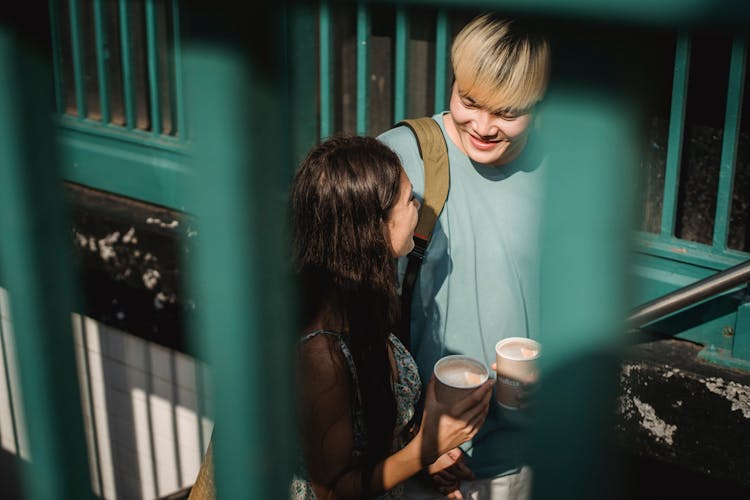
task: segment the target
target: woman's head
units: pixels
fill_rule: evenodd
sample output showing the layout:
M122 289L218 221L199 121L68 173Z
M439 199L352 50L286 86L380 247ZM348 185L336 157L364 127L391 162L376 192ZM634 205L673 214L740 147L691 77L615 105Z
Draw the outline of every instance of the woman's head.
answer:
M302 324L342 329L347 335L349 347L357 370L367 436L365 462L372 465L389 451L396 422L396 405L391 382L391 369L387 338L398 326L399 303L396 288L396 257L410 251L418 204L411 195L411 185L403 172L398 156L384 144L373 138L356 136L340 136L326 140L312 149L295 174L290 192L294 264L301 277L302 307ZM362 483L369 484L371 480L364 474Z
M416 224L416 210L418 206L411 193L411 185L403 172L398 156L384 144L374 138L358 136L339 136L327 140L313 148L302 163L294 178L291 193L295 263L299 269L307 267L330 272L337 280L357 282L373 279L373 267L382 267L384 263L411 251L411 234Z
M516 114L530 109L543 98L548 82L550 67L550 48L546 39L520 21L502 18L492 13L486 13L476 17L464 26L454 39L451 51L451 60L456 83L461 92L468 93L483 104L494 109L501 106Z

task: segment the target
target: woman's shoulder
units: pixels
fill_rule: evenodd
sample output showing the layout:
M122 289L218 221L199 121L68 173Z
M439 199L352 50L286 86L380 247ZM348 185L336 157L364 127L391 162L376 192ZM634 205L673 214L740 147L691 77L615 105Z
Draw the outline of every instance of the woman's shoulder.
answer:
M333 375L344 370L349 371L349 360L350 354L343 334L329 330L317 330L303 335L298 342L298 351L301 367L305 372L315 372L315 376Z

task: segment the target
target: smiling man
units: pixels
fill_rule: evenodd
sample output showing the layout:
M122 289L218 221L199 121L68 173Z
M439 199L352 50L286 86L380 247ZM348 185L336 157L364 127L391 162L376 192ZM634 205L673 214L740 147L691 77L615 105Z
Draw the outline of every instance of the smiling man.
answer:
M485 13L466 24L453 41L451 56L454 76L449 109L432 117L439 125L447 143L450 168L450 185L448 197L436 224L413 293L411 309L411 348L423 380L429 380L435 362L443 355L461 353L483 360L489 367L494 361L494 346L500 339L511 336L534 337L538 335L538 235L542 198L544 158L534 141L535 112L545 93L549 76L550 50L547 40L516 21ZM481 432L465 448L464 460L445 472L411 480L407 485L407 498L431 498L524 499L529 497L531 470L524 464L523 435L518 418L493 404ZM397 126L378 137L397 152L421 202L424 191L424 167L415 137L407 126ZM407 264L404 257L399 264L401 279Z

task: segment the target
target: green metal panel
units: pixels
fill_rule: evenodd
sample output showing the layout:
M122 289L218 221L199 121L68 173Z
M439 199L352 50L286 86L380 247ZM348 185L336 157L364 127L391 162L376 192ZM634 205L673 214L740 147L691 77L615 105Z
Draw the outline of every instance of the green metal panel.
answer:
M748 259L747 253L729 249L721 250L709 245L673 237L662 237L649 233L638 232L636 239L639 251L649 253L667 260L673 260L701 267L717 270L722 270L742 262Z
M447 102L446 97L446 86L448 51L448 20L447 13L443 8L437 11L436 28L435 55L434 94L434 112L442 112L446 107Z
M186 152L175 143L153 144L142 140L142 136L152 137L145 132L134 135L112 127L105 132L91 126L83 126L74 128L60 127L57 134L63 175L66 180L179 210L190 210L190 200L186 199L184 186L191 173L190 167L186 164Z
M369 60L368 49L371 27L370 13L369 8L362 3L358 3L357 8L357 78L356 103L357 101L356 114L356 133L362 135L366 135L368 131L369 97L369 87L370 83L369 72Z
M208 6L198 2L188 4L186 25L195 28L200 20L200 31L189 32L183 46L186 77L186 103L190 110L190 130L195 133L191 158L196 173L192 187L199 232L192 242L189 282L197 302L196 317L188 320L193 342L211 367L212 391L215 415L214 440L216 486L219 498L282 498L286 496L292 461L291 444L294 438L291 383L293 319L290 314L285 247L282 243L289 165L291 152L286 141L290 116L285 115L283 102L288 98L284 64L283 12L268 5L257 6L251 18L240 24L227 15L234 3L218 1Z
M688 34L679 34L675 54L675 62L672 93L671 110L669 120L669 131L661 224L661 236L669 237L674 235L677 206L677 197L682 153L683 135L687 97L690 55L690 40Z
M30 499L93 499L83 432L79 391L77 387L70 313L75 303L72 282L72 264L68 225L58 174L50 118L52 113L51 72L44 54L35 51L23 38L24 25L13 25L15 32L0 23L0 71L4 76L0 95L0 181L0 265L10 299L32 464L22 469L26 496Z
M108 71L107 38L104 26L106 10L102 0L94 0L93 4L94 8L95 38L96 54L101 116L102 123L107 124L110 122L109 87L109 75Z
M732 197L740 126L745 75L745 63L747 55L747 39L743 36L736 36L733 42L732 48L725 117L723 132L720 174L717 196L717 202L714 223L713 246L720 249L725 249L727 244Z

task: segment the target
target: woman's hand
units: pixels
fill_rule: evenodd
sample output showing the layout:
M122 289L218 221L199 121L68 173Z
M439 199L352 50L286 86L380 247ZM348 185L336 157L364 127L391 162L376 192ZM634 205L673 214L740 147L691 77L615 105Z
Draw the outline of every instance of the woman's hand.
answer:
M426 388L424 410L419 432L421 439L422 463L426 466L434 462L442 455L474 437L486 418L492 393L493 379L489 379L479 387L469 392L467 396L450 407L437 401L435 397L435 377L433 374Z

